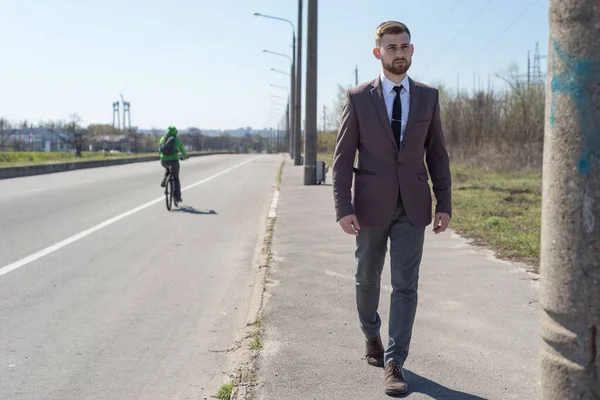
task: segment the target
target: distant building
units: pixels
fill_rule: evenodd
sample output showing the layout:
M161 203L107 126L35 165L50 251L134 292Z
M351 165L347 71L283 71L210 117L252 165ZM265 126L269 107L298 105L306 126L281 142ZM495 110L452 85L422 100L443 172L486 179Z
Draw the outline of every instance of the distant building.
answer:
M61 129L35 128L22 128L20 129L8 129L3 132L3 136L0 141L2 145L2 150L33 151L41 151L45 152L56 151L60 151L67 152L72 150L70 145L66 140L69 134Z
M127 152L131 152L135 150L135 143L134 139L130 136L124 135L107 135L103 136L97 136L90 138L88 138L87 142L91 151L110 151Z
M216 137L220 136L225 133L229 134L231 136L244 136L248 134L253 135L258 135L265 136L269 131L265 129L261 130L256 130L251 127L241 127L234 129L205 129L199 128L202 135L207 136ZM154 134L163 135L165 130L161 129L139 129L137 133L146 134ZM188 133L187 129L179 129L179 134L186 134Z

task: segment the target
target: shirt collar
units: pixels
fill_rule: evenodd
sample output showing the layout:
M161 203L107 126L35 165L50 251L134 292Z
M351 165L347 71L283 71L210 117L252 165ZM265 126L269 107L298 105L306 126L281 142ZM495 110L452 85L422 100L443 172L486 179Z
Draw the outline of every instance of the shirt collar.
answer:
M384 73L382 72L380 76L382 86L384 93L389 94L393 91L394 86L396 86L396 84L386 77ZM410 92L410 89L409 78L407 74L405 77L400 83L407 92Z

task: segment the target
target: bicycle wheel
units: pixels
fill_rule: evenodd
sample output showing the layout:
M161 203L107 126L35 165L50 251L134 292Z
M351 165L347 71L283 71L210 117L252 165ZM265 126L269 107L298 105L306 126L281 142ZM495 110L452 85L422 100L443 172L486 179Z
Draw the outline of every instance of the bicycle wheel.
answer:
M170 212L172 203L173 195L172 191L173 189L173 184L172 179L170 174L169 173L167 183L165 187L166 207Z
M173 191L174 203L175 207L178 207L179 203L179 197L175 195L176 191L175 192L176 182L174 176L173 178Z
M169 210L171 210L175 195L175 181L173 176L171 176L169 184L170 186L170 203Z

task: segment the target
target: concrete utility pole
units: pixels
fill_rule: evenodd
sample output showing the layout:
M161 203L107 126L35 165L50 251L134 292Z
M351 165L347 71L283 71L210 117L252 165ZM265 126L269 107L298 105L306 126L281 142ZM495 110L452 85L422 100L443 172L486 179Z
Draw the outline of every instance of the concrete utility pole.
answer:
M293 60L291 68L291 80L289 104L288 121L289 121L288 126L289 148L290 156L293 160L294 156L293 139L296 134L295 131L295 120L297 117L295 104L296 100L296 64L297 66L296 41L297 43L295 28L291 22L289 23L292 25L293 33Z
M289 149L290 155L291 157L291 149L290 142L291 144L292 134L290 120L290 114L291 116L290 109L292 107L288 107L286 111L286 118L287 144ZM284 141L282 141L282 147ZM280 151L282 151L281 148Z
M296 66L295 64L291 66L292 72L292 89L290 98L289 117L289 131L290 133L288 146L288 150L292 159L294 158L294 138L296 134L295 130L296 124L296 108L294 105L296 101ZM294 61L296 58L296 47L294 44Z
M293 24L289 22L292 27L293 33L293 59L291 67L291 81L289 102L288 115L288 123L289 151L290 156L293 160L294 156L294 138L296 134L295 129L295 122L297 115L295 104L296 100L296 79L297 57L296 49L297 43L295 28Z
M550 34L548 62L544 151L541 262L541 286L540 301L543 308L541 327L540 370L541 374L538 398L545 400L600 400L600 0L550 0Z
M304 185L316 185L316 179L317 143L318 138L317 123L317 42L318 20L318 0L308 0L307 37L307 71L306 94L306 130L305 147L304 180Z
M302 145L301 117L302 83L302 49L303 27L303 4L302 0L298 0L298 18L297 51L296 64L295 97L294 134L294 165L302 165L301 155Z

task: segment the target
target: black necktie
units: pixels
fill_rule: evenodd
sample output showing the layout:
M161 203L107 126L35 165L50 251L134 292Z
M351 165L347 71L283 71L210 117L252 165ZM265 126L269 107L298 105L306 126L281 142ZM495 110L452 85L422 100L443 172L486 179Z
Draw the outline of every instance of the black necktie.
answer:
M396 138L398 148L400 147L401 137L401 131L402 127L401 123L402 117L402 108L400 94L402 87L402 85L398 86L394 86L394 90L396 94L393 104L392 119L391 123L392 129Z

